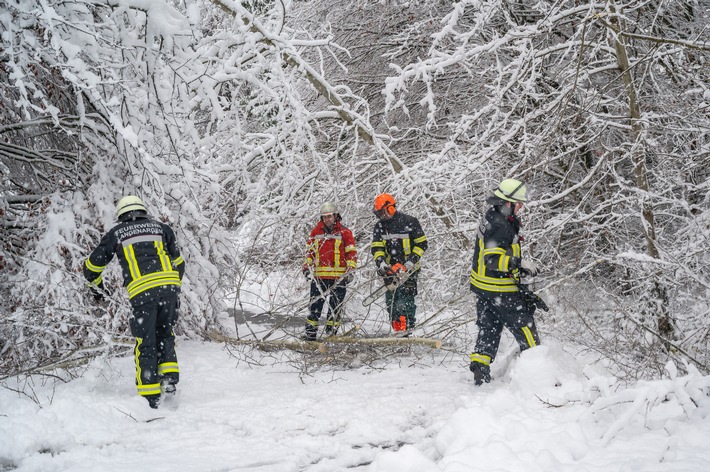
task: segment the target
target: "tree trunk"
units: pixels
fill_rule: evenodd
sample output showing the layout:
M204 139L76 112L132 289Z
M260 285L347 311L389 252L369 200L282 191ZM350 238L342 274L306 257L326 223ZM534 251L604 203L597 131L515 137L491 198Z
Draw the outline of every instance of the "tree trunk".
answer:
M610 22L614 35L614 45L617 61L628 99L631 130L630 140L633 144L631 156L637 188L641 191L641 199L642 219L646 242L647 254L656 260L660 257L657 249L653 206L648 200L648 194L650 189L646 164L646 158L643 128L641 117L640 106L628 54L626 40L622 33L622 26L612 0L611 5L612 16ZM670 317L667 304L667 290L660 280L661 273L657 271L654 275L653 289L651 293L658 303L654 308L659 333L667 340L673 335L673 327ZM651 308L656 304L650 303Z

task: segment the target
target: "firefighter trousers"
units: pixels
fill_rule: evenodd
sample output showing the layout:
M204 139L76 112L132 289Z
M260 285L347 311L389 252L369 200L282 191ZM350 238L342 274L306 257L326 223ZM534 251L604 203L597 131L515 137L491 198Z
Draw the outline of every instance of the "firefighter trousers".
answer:
M161 380L165 380L169 383L176 384L179 380L179 371L175 347L175 341L173 329L178 317L178 293L167 291L138 304L133 306L133 316L130 320L131 333L136 339L134 354L136 370L136 383L138 392L141 396L148 397L159 395Z
M346 294L346 287L343 281L335 279L324 279L314 278L311 283L310 294L310 306L306 326L306 335L314 339L317 333L320 319L327 299L329 304L326 322L326 332L329 334L335 334L340 326L344 299Z
M507 328L514 337L522 351L541 344L534 320L534 306L531 306L519 292L513 293L494 293L484 295L478 294L477 307L477 319L478 335L474 352L470 357L472 362L476 362L488 366L494 360L498 350L503 327Z
M419 272L414 272L403 284L399 286L393 291L386 292L385 297L385 302L394 331L403 331L407 329L414 329L416 322L416 307L415 298L418 292L417 283Z

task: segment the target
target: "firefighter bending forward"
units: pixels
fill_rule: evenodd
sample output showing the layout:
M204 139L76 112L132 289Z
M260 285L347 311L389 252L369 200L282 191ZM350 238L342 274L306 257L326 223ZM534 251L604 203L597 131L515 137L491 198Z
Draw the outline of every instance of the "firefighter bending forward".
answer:
M178 317L178 301L185 264L178 248L173 230L168 226L149 217L143 201L135 196L125 196L117 203L116 214L119 223L107 232L85 262L83 272L98 301L102 295L103 286L102 273L116 254L123 273L123 284L127 290L133 313L130 323L131 332L136 340L134 351L136 367L136 382L138 393L147 400L151 409L159 406L161 392L168 395L174 395L179 378L179 369L176 355L173 329Z

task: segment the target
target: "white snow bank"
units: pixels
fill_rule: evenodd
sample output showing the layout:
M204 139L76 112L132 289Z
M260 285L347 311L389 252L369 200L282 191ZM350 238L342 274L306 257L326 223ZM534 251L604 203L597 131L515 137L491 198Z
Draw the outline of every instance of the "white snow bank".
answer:
M152 410L134 393L132 357L94 362L81 378L56 386L30 378L29 396L16 393L23 385L6 381L0 391L0 469L24 471L111 471L154 470L207 471L227 470L270 471L468 472L473 471L710 471L708 378L697 373L624 387L602 369L586 364L552 343L527 351L518 358L514 352L502 353L494 365L494 382L477 389L464 361L445 354L402 359L381 369L321 370L313 373L307 359L292 353L236 359L222 345L183 341L177 346L183 379L179 385L179 403Z

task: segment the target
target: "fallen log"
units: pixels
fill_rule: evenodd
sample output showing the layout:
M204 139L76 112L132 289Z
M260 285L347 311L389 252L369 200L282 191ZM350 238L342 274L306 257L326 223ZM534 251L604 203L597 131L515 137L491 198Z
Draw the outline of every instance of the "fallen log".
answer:
M338 344L372 346L397 346L420 345L436 349L440 349L443 343L439 340L417 337L388 337L374 338L350 336L334 336L326 337L316 341L309 341L293 339L291 340L255 340L235 339L214 331L206 333L209 338L214 341L227 343L231 345L239 345L257 347L255 348L268 350L279 349L287 349L299 351L308 350L323 352L328 352L328 345Z

